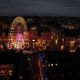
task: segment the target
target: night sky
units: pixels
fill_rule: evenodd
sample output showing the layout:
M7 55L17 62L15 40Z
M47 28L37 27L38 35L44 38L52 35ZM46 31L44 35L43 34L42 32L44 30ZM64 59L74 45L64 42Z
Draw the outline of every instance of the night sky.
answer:
M0 0L0 16L7 16L14 15L12 16L16 15L20 15L29 16L27 15L35 16L33 15L42 16L79 16L80 18L80 0Z

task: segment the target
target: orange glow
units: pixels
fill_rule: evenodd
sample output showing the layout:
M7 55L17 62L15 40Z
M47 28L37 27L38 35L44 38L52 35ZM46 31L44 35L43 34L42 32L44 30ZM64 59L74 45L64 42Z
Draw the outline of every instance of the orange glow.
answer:
M74 48L76 48L75 44L75 40L71 40L73 41L70 41L70 47L69 52L72 53L76 51L76 49Z
M58 40L55 40L55 44L57 45L58 44Z
M77 50L75 49L73 50L69 50L70 53L73 53Z
M73 47L75 43L75 40L71 41L70 42L70 47Z
M64 45L61 45L60 50L64 50Z

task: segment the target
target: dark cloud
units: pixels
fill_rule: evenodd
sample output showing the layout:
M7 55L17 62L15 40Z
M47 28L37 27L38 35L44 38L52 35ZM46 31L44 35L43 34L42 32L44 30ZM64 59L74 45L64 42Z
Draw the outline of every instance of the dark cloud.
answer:
M80 16L80 0L0 0L0 15L36 15L34 14L39 15L44 15L42 16L48 15L55 16L53 15L64 16Z

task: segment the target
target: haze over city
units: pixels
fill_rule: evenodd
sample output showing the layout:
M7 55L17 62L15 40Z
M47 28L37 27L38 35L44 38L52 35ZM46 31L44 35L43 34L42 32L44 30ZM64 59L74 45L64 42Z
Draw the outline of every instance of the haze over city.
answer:
M80 17L80 0L0 0L0 15L3 16L18 15L23 15L27 16L28 15L35 16L33 15L42 16L69 16Z

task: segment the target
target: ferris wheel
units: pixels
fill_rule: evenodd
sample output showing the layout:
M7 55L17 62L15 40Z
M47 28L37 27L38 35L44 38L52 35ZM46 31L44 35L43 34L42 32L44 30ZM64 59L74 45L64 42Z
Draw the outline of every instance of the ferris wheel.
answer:
M13 21L11 25L11 31L9 32L14 33L15 33L15 30L17 26L19 23L23 25L22 27L24 27L24 32L28 31L27 30L27 23L25 19L23 17L19 16L20 17L16 17Z
M26 35L27 37L26 33L28 32L27 29L27 23L25 19L23 17L19 16L20 17L16 17L13 21L11 25L11 27L9 35L10 42L13 46L14 44L15 49L17 46L17 48L21 48L24 44L25 39L26 41ZM23 28L23 32L22 30ZM22 32L21 33L21 31L22 31Z

